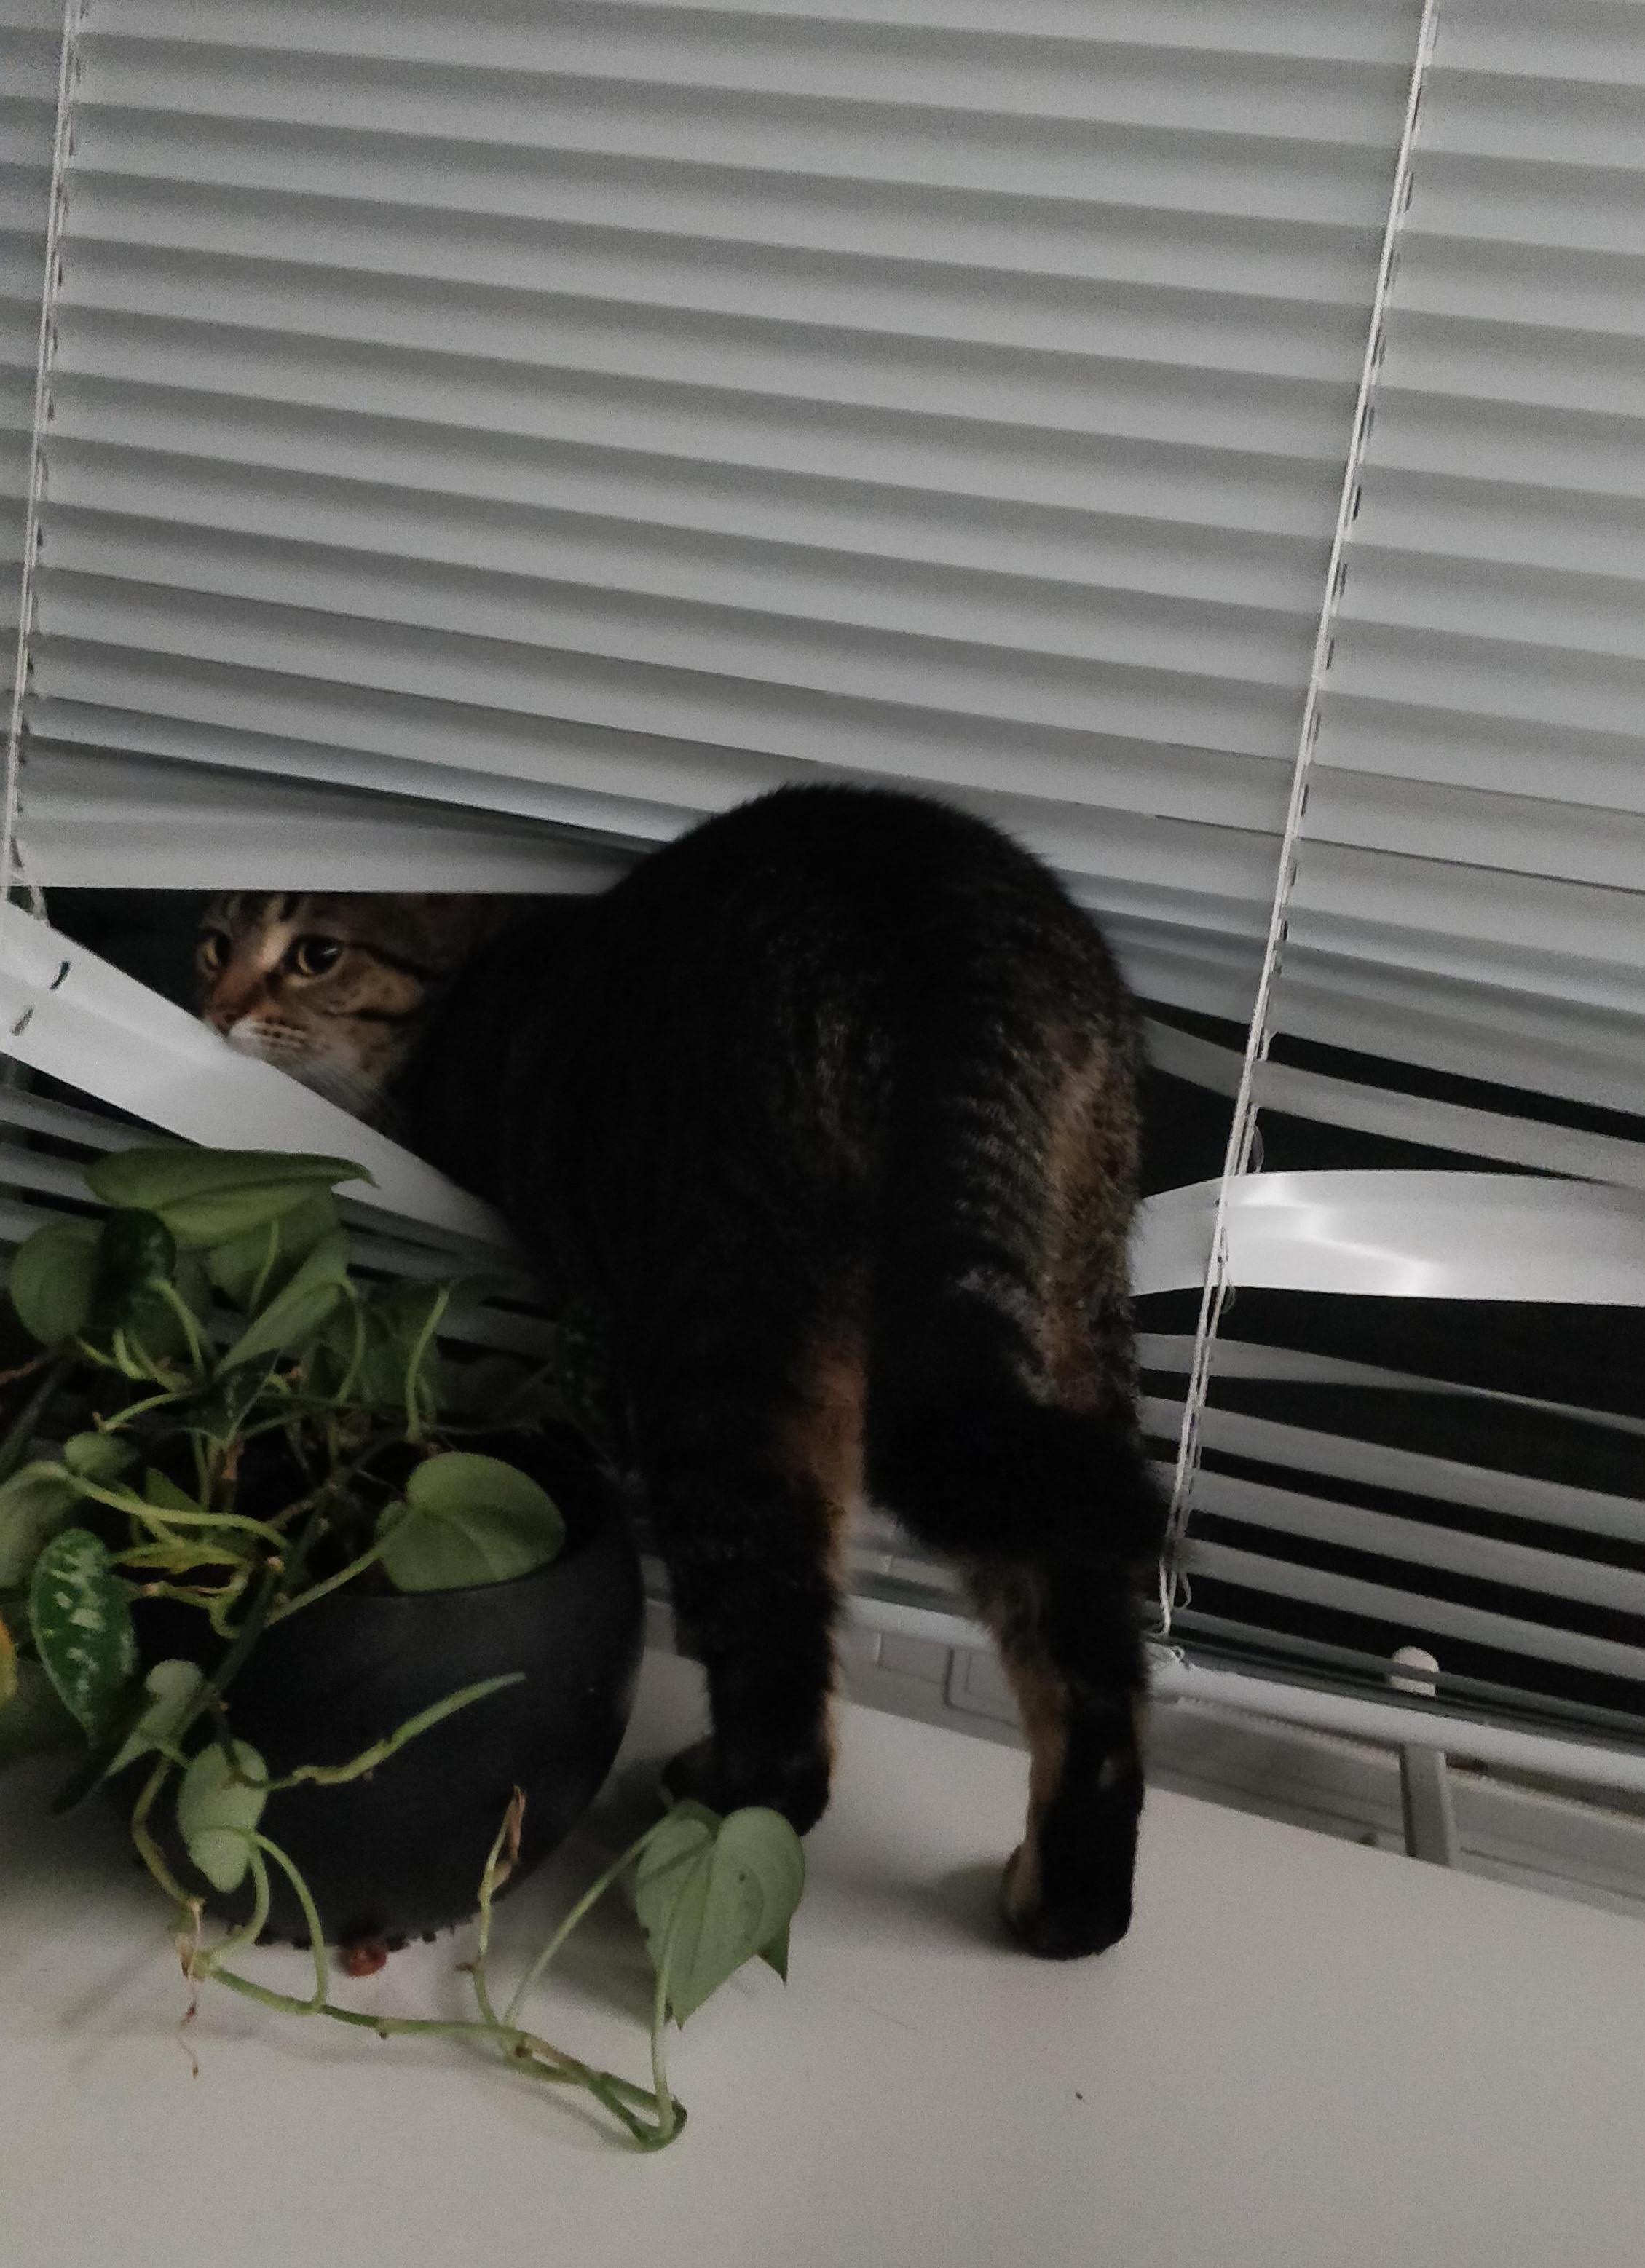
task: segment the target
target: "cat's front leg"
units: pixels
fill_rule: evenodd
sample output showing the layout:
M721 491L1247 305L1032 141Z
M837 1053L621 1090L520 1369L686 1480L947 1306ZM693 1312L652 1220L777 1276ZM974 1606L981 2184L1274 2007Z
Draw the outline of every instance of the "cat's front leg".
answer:
M726 1359L653 1381L637 1415L644 1476L654 1530L669 1571L681 1642L706 1668L712 1728L708 1738L675 1758L664 1777L674 1794L692 1796L723 1814L749 1804L780 1810L801 1833L815 1824L827 1805L832 1760L830 1708L835 1670L833 1628L838 1608L837 1563L860 1432L860 1386L852 1390L849 1361L836 1350L797 1346L786 1360L779 1339L755 1352L745 1345Z

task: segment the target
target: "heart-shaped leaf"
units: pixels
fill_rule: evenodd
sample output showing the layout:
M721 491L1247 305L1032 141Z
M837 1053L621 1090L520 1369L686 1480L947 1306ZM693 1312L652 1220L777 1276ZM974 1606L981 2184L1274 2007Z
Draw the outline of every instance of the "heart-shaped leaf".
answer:
M159 1215L181 1248L214 1247L244 1236L342 1181L371 1178L364 1167L348 1160L305 1154L204 1149L167 1145L110 1153L87 1169L86 1179L94 1194L109 1205L145 1210Z
M308 1195L284 1213L210 1249L206 1263L212 1284L242 1309L262 1305L283 1289L297 1268L324 1239L341 1226L335 1200L326 1189Z
M64 1443L61 1453L63 1463L72 1475L104 1485L116 1479L135 1462L136 1451L117 1434L89 1430L71 1436Z
M82 1495L73 1475L55 1462L40 1461L24 1466L0 1487L0 1590L26 1586L41 1549L67 1521Z
M217 1889L226 1894L238 1887L249 1867L252 1846L248 1838L258 1825L267 1799L269 1773L262 1756L246 1742L231 1742L233 1760L216 1743L202 1749L189 1764L178 1790L176 1810L179 1828L193 1863Z
M114 1775L149 1752L177 1742L191 1715L205 1680L197 1665L178 1659L167 1659L155 1664L144 1679L144 1692L148 1699L106 1770L106 1776Z
M8 1290L19 1320L33 1337L49 1346L60 1345L85 1329L91 1314L98 1266L99 1226L90 1220L58 1223L36 1231L15 1252L9 1272Z
M637 1911L654 1968L662 1977L670 2012L680 2025L749 1958L762 1955L786 1977L788 1926L804 1889L805 1868L802 1847L791 1824L774 1810L746 1807L721 1821L702 1806L678 1804L651 1837L638 1863L635 1889Z
M80 1741L79 1729L63 1707L41 1663L19 1656L13 1662L14 1690L0 1707L0 1768L29 1756L57 1750Z
M68 1528L46 1545L36 1562L30 1588L30 1622L37 1653L64 1705L95 1742L112 1728L136 1668L136 1648L126 1594L112 1569L109 1551L98 1537L84 1528Z
M389 1506L382 1522L393 1531L381 1562L391 1580L402 1590L412 1592L462 1588L504 1580L527 1573L555 1557L564 1543L564 1525L557 1507L539 1484L511 1464L477 1453L453 1451L433 1456L415 1468L407 1486L405 1508Z
M343 1295L350 1260L350 1241L345 1230L329 1232L309 1253L281 1292L265 1306L219 1360L219 1373L254 1360L269 1359L299 1344L321 1328Z

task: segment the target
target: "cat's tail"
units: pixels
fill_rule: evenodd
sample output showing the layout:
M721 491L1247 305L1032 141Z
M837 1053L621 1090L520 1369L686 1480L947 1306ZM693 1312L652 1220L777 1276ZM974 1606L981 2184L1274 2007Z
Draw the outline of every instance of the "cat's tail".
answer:
M926 1543L954 1555L1146 1563L1163 1544L1166 1507L1136 1428L1125 1262L1134 1102L1129 1035L1111 1023L1083 1063L1068 1064L996 1032L996 1045L948 1053L933 1034L904 1102L889 1175L869 1333L864 1466L868 1494Z

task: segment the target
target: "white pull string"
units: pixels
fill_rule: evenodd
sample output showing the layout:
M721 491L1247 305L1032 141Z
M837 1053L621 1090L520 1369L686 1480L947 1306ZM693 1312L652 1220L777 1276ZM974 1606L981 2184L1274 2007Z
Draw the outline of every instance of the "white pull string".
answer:
M1200 1438L1218 1331L1230 1287L1228 1226L1233 1183L1250 1171L1257 1129L1256 1080L1271 1045L1272 1001L1283 954L1313 753L1319 732L1323 686L1333 656L1337 620L1346 579L1346 552L1358 506L1384 346L1387 310L1413 182L1415 152L1425 86L1438 28L1439 0L1424 0L1383 240L1351 433L1299 733L1265 943L1223 1164L1175 1464L1167 1536L1160 1565L1158 1641L1169 1640L1175 1609L1183 1596L1182 1550L1201 1450Z
M60 246L65 211L67 173L73 149L72 95L80 70L79 42L86 0L66 0L62 32L26 493L13 678L6 739L4 804L0 813L0 901L8 901L19 888L26 893L35 912L43 912L43 900L26 878L18 838L24 720L36 603L35 571L41 544L41 512L45 485L45 433L51 416L51 373L56 342L56 306L62 279Z

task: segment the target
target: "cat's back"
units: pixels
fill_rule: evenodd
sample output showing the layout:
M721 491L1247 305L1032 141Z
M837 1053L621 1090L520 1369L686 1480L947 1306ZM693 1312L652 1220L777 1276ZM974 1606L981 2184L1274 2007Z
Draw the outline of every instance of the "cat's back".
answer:
M705 969L744 995L801 981L864 983L867 996L941 974L958 947L969 956L994 950L1026 976L1055 968L1063 978L1118 995L1118 982L1099 932L1044 864L993 826L938 800L906 792L840 784L784 787L710 820L645 861L601 902L601 950L618 966L645 973L651 954L665 946L670 966Z

